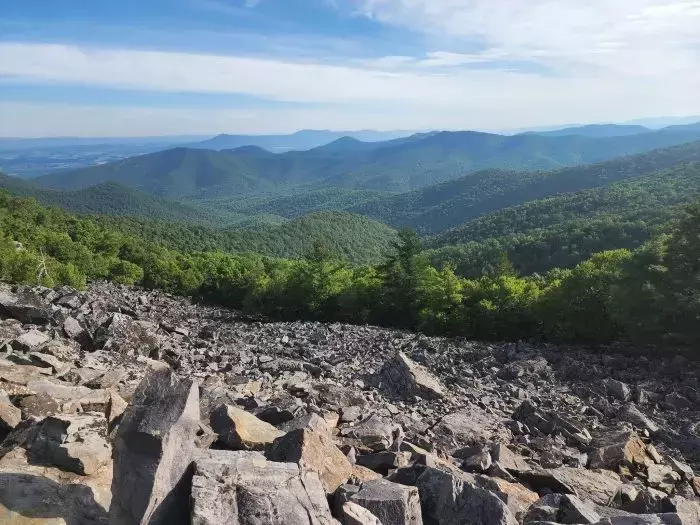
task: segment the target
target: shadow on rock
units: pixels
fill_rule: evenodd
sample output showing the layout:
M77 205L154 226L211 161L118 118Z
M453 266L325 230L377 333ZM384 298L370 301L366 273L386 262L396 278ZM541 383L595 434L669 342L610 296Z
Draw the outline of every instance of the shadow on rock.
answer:
M68 484L62 485L44 477L27 474L11 473L0 473L0 523L11 525L16 522L23 523L23 518L44 519L57 518L56 523L61 523L58 519L64 520L67 525L83 525L104 524L108 523L108 515L105 509L95 501L92 489L84 485L78 484Z

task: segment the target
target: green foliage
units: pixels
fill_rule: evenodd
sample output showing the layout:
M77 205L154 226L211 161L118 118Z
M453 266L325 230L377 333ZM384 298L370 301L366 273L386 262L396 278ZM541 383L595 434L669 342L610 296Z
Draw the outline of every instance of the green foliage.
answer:
M0 279L51 286L63 284L80 287L91 279L107 279L126 284L138 284L281 319L302 319L380 324L473 338L518 340L527 338L594 343L628 340L642 343L698 345L700 309L700 204L690 208L670 226L668 235L660 236L635 251L624 249L600 252L570 269L555 269L543 275L519 277L502 251L493 250L493 260L486 273L474 278L462 278L449 265L439 269L430 265L415 231L401 230L381 265L351 267L319 240L311 243L304 257L293 259L270 258L259 254L237 254L218 252L180 252L114 228L116 223L71 215L58 209L44 208L34 201L0 194Z

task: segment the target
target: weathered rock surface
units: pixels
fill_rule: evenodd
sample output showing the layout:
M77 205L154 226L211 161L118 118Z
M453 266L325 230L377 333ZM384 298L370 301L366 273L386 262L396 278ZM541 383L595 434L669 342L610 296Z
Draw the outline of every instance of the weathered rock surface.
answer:
M192 483L192 525L263 525L330 525L334 522L320 481L316 473L302 471L296 464L271 462L257 452L211 451L197 458Z
M171 370L156 370L144 378L134 394L131 404L124 414L115 441L114 476L112 487L113 498L110 510L110 525L160 524L167 525L187 522L187 495L195 447L194 443L199 421L199 404L197 384L190 380L178 379Z
M381 479L365 482L358 491L350 497L351 501L367 509L380 520L383 525L422 525L421 502L416 488L402 485Z
M218 453L206 449L241 448L265 450L271 459L249 451L241 454L265 465L240 477L225 468L205 481L211 494L200 515L206 524L231 508L215 507L252 487L264 487L263 477L291 469L288 483L278 490L304 511L301 523L375 522L383 517L358 504L357 495L404 521L417 519L409 502L418 500L423 523L459 523L465 510L488 523L521 522L541 507L540 522L565 523L572 520L627 523L694 523L700 522L700 364L668 353L667 357L621 348L592 352L584 348L526 344L485 344L364 326L250 320L234 312L195 304L160 293L95 282L87 291L0 286L0 523L107 523L109 514L126 516L121 523L143 523L153 511L153 523L190 523L189 494L194 460ZM143 380L156 370L170 379L147 389ZM267 516L269 504L254 498L248 508ZM237 515L241 523L261 525L255 511ZM324 498L340 484L332 499L332 512ZM108 454L113 443L115 463Z
M324 433L307 429L299 429L290 432L274 441L271 448L267 454L268 459L275 461L297 463L301 469L316 472L319 476L322 484L327 493L333 493L340 485L348 480L352 473L352 466L346 457L333 442L330 436Z
M397 352L394 358L385 362L381 371L382 379L386 384L390 392L400 396L410 398L413 396L429 399L441 399L444 395L443 388L437 379L432 375L422 366L416 363L409 358L402 352Z
M275 439L282 436L283 432L242 409L228 405L220 405L211 415L211 427L218 435L220 441L233 449L254 450L263 450L271 445Z

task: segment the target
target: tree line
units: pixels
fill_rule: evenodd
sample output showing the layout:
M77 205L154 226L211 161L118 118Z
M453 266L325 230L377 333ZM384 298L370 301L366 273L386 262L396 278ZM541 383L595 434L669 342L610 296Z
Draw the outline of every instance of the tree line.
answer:
M275 258L252 253L180 252L119 230L92 217L79 216L39 205L36 201L0 194L0 279L12 282L83 287L92 279L151 287L277 319L299 319L376 324L479 339L515 340L530 339L584 343L606 343L618 340L665 345L686 345L700 342L700 203L680 212L666 232L637 248L602 251L569 269L555 268L540 274L519 276L503 251L485 274L468 278L458 276L449 264L438 267L431 264L416 232L402 230L381 264L353 266L337 257L321 243L314 244L303 257L294 259Z

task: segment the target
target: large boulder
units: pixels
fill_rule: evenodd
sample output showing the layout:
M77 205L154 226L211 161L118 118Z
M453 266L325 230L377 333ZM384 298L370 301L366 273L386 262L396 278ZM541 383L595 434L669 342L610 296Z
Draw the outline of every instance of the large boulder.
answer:
M188 490L199 420L198 387L192 380L178 379L170 369L161 369L152 372L144 378L135 391L130 405L124 413L116 435L114 461L113 499L110 511L110 525L174 525L188 523Z
M13 340L11 344L13 349L24 352L28 352L35 349L48 342L52 338L46 333L35 329L24 333Z
M52 312L50 308L39 295L29 291L17 294L12 294L5 291L0 291L0 315L16 319L26 324L46 324L50 321Z
M438 423L433 429L436 436L436 441L446 452L451 453L460 448L470 446L485 446L495 442L508 442L510 438L510 433L502 423L501 419L473 404L469 404L466 408L446 415Z
M111 448L106 440L107 428L107 422L103 414L89 413L71 415L64 414L47 417L40 422L32 439L26 444L30 458L38 462L52 465L82 475L91 475L111 461Z
M622 464L631 467L643 466L647 460L646 445L635 433L627 431L623 431L604 436L604 437L595 443L596 447L594 451L589 455L589 467L594 469L597 468L617 470L618 466Z
M427 399L438 399L444 397L444 390L440 382L423 367L410 359L403 352L398 352L393 358L385 362L381 371L381 376L389 391L401 397L408 398L415 396Z
M347 501L342 505L339 518L340 518L342 525L382 525L381 521L367 509L356 504L351 501Z
M475 479L468 475L452 470L433 468L425 468L415 481L419 492L424 522L428 525L517 525L517 520L504 501L492 492L478 486Z
M191 494L191 525L330 525L334 523L321 482L315 472L301 471L296 464L267 461L259 452L207 451L196 459Z
M595 471L581 468L560 467L555 469L520 473L519 477L536 490L546 489L559 493L576 495L580 498L589 500L597 504L607 506L621 488L623 484L619 476L613 472L602 470Z
M263 450L271 445L275 439L285 434L273 426L259 419L254 415L242 409L229 405L221 405L212 412L210 420L211 427L217 434L221 442L234 449L251 450Z
M304 470L314 471L318 474L322 484L327 493L332 493L352 475L352 466L346 457L334 444L329 434L306 429L298 429L290 432L283 436L276 439L267 455L268 459L275 461L296 463Z
M546 495L536 502L529 510L524 519L525 524L538 521L549 521L567 525L572 524L591 524L596 523L601 520L601 517L596 511L593 505L580 499L573 495L557 494L552 494Z
M363 483L359 490L350 496L351 501L367 509L379 519L383 525L422 525L423 523L419 494L416 488L398 484L382 479L378 479Z
M403 431L400 426L376 414L372 414L354 427L348 427L341 430L342 436L353 438L359 440L364 447L374 451L381 451L389 449L392 445L397 437L401 435Z

